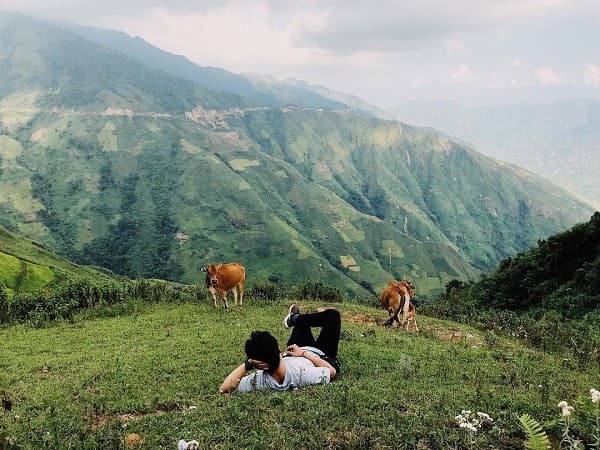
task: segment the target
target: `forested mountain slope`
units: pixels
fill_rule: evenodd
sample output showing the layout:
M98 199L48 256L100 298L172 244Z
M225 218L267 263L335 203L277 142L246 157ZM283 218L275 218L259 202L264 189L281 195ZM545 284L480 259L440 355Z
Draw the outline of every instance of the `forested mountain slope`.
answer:
M553 310L567 317L578 318L591 311L600 310L600 212L596 212L588 222L577 225L569 230L538 242L538 245L511 258L503 260L497 270L476 283L458 289L454 294L469 304L469 308L477 309L481 308L506 309L513 311L546 311ZM458 286L455 282L449 289Z

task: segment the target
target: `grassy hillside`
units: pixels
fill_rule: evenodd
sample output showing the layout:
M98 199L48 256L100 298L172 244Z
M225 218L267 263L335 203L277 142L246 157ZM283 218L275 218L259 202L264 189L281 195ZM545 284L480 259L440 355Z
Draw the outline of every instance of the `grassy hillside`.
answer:
M0 417L0 435L4 448L123 448L124 440L140 442L138 449L175 448L179 439L198 439L203 448L415 448L439 449L458 448L522 448L524 437L516 416L527 413L538 419L556 443L562 431L556 404L563 399L577 407L571 419L571 434L590 443L594 416L588 390L600 385L599 371L579 369L571 358L558 358L525 348L508 340L452 323L419 317L420 335L373 325L374 317L383 318L385 311L349 304L337 305L343 312L342 337L340 355L343 371L339 379L329 386L315 386L291 392L220 395L217 388L229 371L243 360L243 344L252 329L269 329L283 342L289 333L280 324L287 304L266 305L250 301L242 308L225 313L202 304L144 306L130 303L127 315L103 318L76 317L73 323L64 323L41 330L16 326L0 329L0 352L2 359L0 390L7 391L15 406ZM495 420L474 433L459 427L455 417L464 409L488 413Z
M57 286L69 280L77 280L88 279L98 282L116 279L114 275L102 269L82 266L74 264L58 256L38 243L14 234L0 227L0 284L4 283L10 295L19 292L32 292L48 285Z
M465 284L455 281L447 285L445 294L427 310L432 314L476 324L483 327L518 336L531 345L549 350L561 351L566 347L583 363L592 362L600 364L600 261L600 213L596 212L589 222L579 224L567 231L538 242L537 246L514 257L502 261L498 269L474 283Z
M197 85L146 67L131 58L46 24L5 18L0 33L0 84L0 225L43 243L73 261L106 267L120 274L195 283L201 278L198 268L205 262L240 260L248 267L249 280L300 282L308 278L341 287L348 296L378 292L390 278L413 278L421 295L437 294L452 279L470 280L543 237L565 229L592 212L589 206L522 170L494 162L437 133L351 113L304 109L255 107L243 99L207 91Z
M596 212L589 222L580 224L567 231L538 242L537 246L506 260L502 261L498 269L477 282L458 290L458 294L471 300L476 308L506 309L514 311L542 311L554 310L568 317L578 318L591 311L600 310L600 213Z

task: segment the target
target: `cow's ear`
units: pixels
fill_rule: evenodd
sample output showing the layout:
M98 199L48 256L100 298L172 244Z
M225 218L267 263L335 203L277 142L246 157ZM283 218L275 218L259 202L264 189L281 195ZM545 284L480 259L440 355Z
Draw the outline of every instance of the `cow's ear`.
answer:
M208 270L208 265L203 265L200 267L200 271L203 272L207 272Z

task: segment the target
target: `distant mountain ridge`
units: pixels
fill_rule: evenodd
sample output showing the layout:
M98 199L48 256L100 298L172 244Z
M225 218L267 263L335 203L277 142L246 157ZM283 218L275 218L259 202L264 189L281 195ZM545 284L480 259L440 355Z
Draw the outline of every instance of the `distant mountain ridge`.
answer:
M491 160L440 133L380 119L347 108L332 110L294 105L268 106L231 93L213 91L140 63L121 52L87 41L75 34L31 19L0 18L0 49L0 181L0 224L37 240L78 262L103 266L121 274L197 283L201 278L197 269L203 262L241 260L247 266L250 279L293 282L311 278L342 287L349 295L377 292L390 278L409 277L416 282L420 294L432 295L454 277L468 281L506 257L532 245L538 239L564 229L591 213L590 207L524 170Z
M593 202L600 209L600 183L597 175L600 170L600 100L588 99L563 101L545 105L539 104L468 108L452 102L432 101L419 101L405 102L394 109L394 116L400 120L417 125L434 127L471 143L480 151L486 155L524 167Z
M335 110L352 109L381 118L392 119L391 115L379 108L366 102L358 97L292 78L280 80L271 77L254 74L236 74L221 68L201 66L192 62L185 57L167 52L156 47L139 37L132 37L123 32L73 24L59 24L65 29L73 32L86 39L129 56L148 66L196 83L203 87L217 92L221 91L241 96L255 103L271 106L285 106L289 104L316 109L323 108Z
M311 90L281 83L257 83L253 80L220 68L197 65L185 57L167 52L156 47L139 37L132 37L123 32L73 24L59 24L59 26L76 34L92 42L122 53L147 66L193 82L207 89L217 92L225 92L241 96L256 104L272 106L282 106L292 103L302 107L338 109L346 109L346 105Z

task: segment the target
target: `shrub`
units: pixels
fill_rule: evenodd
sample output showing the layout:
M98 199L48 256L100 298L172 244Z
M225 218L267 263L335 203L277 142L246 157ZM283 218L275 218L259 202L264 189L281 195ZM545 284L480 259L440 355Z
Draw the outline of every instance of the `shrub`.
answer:
M287 289L283 284L279 282L268 281L258 281L254 283L249 291L249 295L255 299L262 301L271 302L283 298L287 296Z
M320 281L307 280L293 289L293 296L297 298L333 302L342 302L344 297L342 291L338 288L326 285Z

